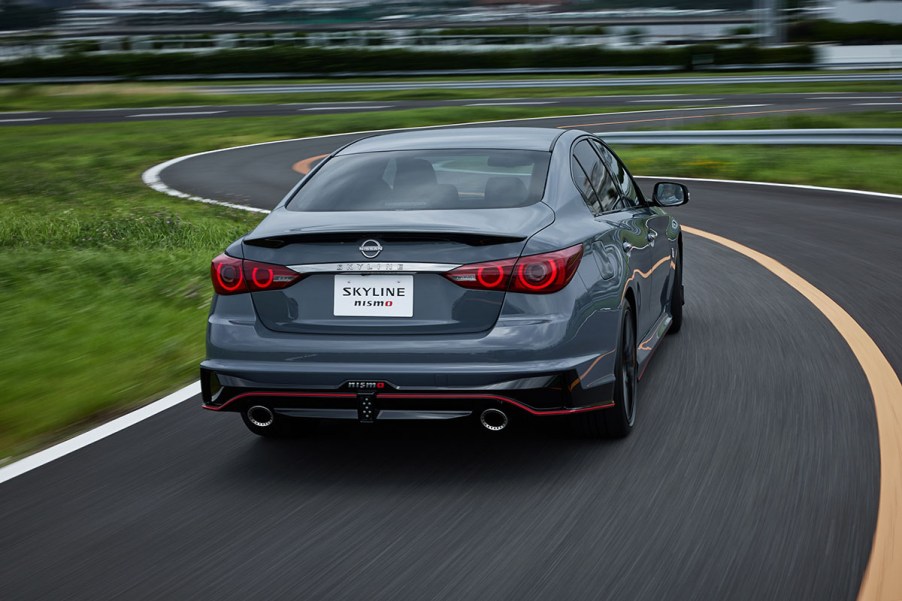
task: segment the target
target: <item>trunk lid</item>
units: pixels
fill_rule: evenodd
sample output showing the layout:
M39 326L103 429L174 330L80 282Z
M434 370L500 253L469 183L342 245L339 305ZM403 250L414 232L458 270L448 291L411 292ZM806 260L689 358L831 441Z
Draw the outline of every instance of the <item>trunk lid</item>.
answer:
M278 209L243 240L244 257L252 260L289 266L307 276L289 288L251 294L260 321L270 330L303 334L460 334L487 331L497 322L505 292L465 289L449 281L442 273L458 265L518 257L530 236L554 222L554 212L542 202L524 207L467 211L453 210L348 212L301 212Z

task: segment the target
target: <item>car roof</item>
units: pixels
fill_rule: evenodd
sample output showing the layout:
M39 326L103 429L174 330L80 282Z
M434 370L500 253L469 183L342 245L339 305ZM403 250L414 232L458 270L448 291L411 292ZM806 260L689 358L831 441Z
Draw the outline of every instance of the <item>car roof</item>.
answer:
M374 136L351 143L338 153L340 155L399 150L481 149L550 151L557 139L565 130L552 128L502 127L467 127L410 131Z

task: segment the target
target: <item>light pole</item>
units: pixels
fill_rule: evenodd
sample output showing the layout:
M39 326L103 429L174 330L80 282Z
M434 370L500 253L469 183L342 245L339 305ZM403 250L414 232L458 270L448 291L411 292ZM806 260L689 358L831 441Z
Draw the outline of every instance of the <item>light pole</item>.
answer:
M765 45L776 45L784 42L782 17L781 12L782 0L756 0L756 4L758 21L758 30Z

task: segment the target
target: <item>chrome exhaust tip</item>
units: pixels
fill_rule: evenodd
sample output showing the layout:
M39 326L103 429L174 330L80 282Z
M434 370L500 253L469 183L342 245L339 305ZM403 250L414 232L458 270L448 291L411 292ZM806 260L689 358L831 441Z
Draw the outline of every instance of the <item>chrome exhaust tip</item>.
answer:
M502 410L494 408L490 408L483 411L480 416L480 421L483 427L490 431L498 432L506 428L509 422L508 417Z
M247 418L249 422L258 427L264 428L272 425L274 420L274 414L269 408L257 405L249 408L246 412Z

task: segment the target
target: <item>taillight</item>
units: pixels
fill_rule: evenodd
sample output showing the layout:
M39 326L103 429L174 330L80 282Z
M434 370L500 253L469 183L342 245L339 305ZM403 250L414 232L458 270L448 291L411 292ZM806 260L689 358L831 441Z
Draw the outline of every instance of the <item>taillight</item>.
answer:
M465 288L537 294L544 294L556 292L564 288L574 276L583 254L582 243L562 250L512 259L465 265L446 273L445 276L453 282Z
M544 294L555 292L564 288L575 275L583 254L583 245L579 244L562 250L542 254L521 257L517 262L509 291L516 292Z
M446 273L446 277L460 286L473 289L506 291L508 287L511 275L517 260L512 258L507 260L497 261L476 264L464 265Z
M217 293L223 295L247 292L242 266L242 260L230 257L223 254L213 260L211 266L211 276L214 288Z
M211 277L215 291L220 295L224 295L280 289L290 286L301 278L300 274L284 266L239 259L223 254L213 260L211 266Z

